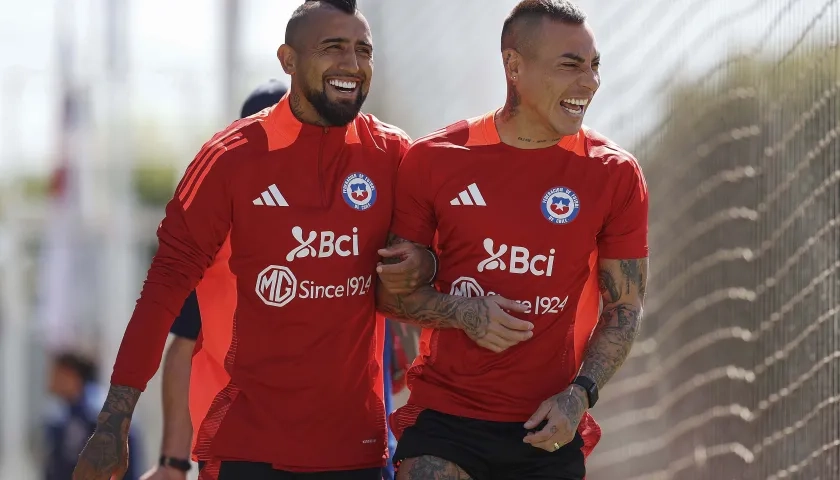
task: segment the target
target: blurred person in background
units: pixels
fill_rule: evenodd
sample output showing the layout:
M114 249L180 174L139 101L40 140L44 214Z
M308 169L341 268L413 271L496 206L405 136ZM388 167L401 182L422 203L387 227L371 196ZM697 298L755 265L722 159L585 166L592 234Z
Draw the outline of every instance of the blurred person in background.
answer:
M440 254L439 291L426 285L409 295L391 295L387 288L378 289L380 311L422 326L421 354L408 373L411 393L407 404L390 416L398 443L395 459L400 480L474 479L541 480L582 480L585 476L585 457L600 437L600 430L586 411L596 405L598 394L627 358L640 326L648 266L648 195L641 169L633 156L582 123L585 112L600 85L600 56L585 14L569 0L523 0L513 9L502 28L501 47L508 92L503 108L446 127L414 143L400 166L389 246L413 242L420 246L438 245ZM500 306L520 314L527 322L501 314ZM498 294L522 302L519 309Z
M97 381L97 368L94 362L82 355L70 352L64 352L55 356L51 362L48 388L49 392L56 402L47 414L45 480L70 480L79 454L84 447L87 440L93 433L96 427L98 413L106 394L105 390ZM132 429L129 439L131 461L138 462L142 457L136 430ZM128 480L137 480L139 467L129 467L124 478Z
M159 247L123 339L111 379L111 386L94 433L81 455L74 473L74 480L109 480L114 473L119 478L127 467L126 436L138 398L159 365L171 323L191 291L214 300L214 308L202 309L202 327L193 357L192 374L197 375L199 355L211 356L226 369L196 435L194 454L202 479L266 479L379 480L387 455L387 433L382 390L384 323L376 318L374 294L377 270L384 287L403 294L432 279L437 265L433 252L410 245L396 246L391 253L403 262L378 267L378 252L387 239L397 167L410 141L402 131L360 111L371 85L373 49L369 26L352 0L307 1L293 13L277 56L291 80L290 93L268 111L236 122L209 141L188 168L158 230Z
M184 480L192 466L190 462L193 432L197 432L206 412L198 411L191 415L190 408L190 389L195 397L206 390L206 381L190 375L193 354L201 329L201 310L197 294L194 290L185 301L170 330L173 337L164 355L162 370L162 397L163 429L158 465L144 474L140 480ZM384 391L386 414L392 413L392 392L397 393L404 385L404 375L407 359L399 341L394 339L391 325L386 323L385 347L383 355L384 375ZM254 115L278 103L288 90L284 83L273 79L254 90L245 101L241 110L240 119ZM383 480L393 480L393 467L390 461L383 471ZM220 371L220 376L224 377L224 366L209 359L206 366ZM389 451L392 456L396 445L394 437L389 431Z

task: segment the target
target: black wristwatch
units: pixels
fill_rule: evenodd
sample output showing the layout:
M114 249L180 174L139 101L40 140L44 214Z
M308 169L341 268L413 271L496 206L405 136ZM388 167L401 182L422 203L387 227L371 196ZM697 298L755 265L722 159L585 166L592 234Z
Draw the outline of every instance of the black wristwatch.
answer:
M599 397L597 384L592 380L584 376L577 376L572 383L577 385L583 388L586 392L590 409L595 406L597 402Z
M190 461L186 459L180 459L161 455L159 459L159 465L162 466L175 469L184 472L188 472L192 466Z

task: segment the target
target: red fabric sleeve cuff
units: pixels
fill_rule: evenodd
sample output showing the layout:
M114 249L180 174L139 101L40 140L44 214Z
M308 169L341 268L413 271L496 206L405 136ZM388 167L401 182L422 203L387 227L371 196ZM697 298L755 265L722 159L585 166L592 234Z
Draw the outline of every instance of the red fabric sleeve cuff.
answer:
M418 228L413 227L403 222L395 221L391 227L391 233L401 238L426 246L430 246L434 237L434 231L430 232L426 231L427 229L422 227Z
M598 254L599 258L608 259L630 259L647 258L649 255L649 249L647 245L641 244L643 245L625 242L598 247Z

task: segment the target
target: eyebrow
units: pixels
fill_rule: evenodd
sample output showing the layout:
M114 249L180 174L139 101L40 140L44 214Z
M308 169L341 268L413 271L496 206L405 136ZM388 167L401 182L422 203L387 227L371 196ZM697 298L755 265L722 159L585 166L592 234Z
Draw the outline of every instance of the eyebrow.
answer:
M321 44L334 43L341 43L345 44L348 43L352 43L346 38L334 37L324 39L320 42ZM364 41L360 41L357 43L368 48L373 49L373 45L368 42Z
M578 63L585 63L585 59L581 56L575 53L568 52L570 53L565 53L560 56L560 58L567 58L572 60ZM600 60L600 53L596 53L593 59L593 63Z

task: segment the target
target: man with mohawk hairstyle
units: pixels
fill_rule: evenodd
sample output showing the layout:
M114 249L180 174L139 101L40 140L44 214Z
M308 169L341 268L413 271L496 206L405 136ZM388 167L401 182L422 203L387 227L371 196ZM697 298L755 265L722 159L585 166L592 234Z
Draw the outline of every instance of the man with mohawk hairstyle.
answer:
M424 326L419 355L407 375L411 394L407 404L391 415L391 424L399 442L394 459L398 466L398 480L583 480L585 473L584 458L597 440L600 431L586 411L596 405L598 394L626 359L640 326L647 274L648 195L641 169L633 156L581 123L600 82L600 56L584 13L569 0L523 0L513 10L502 27L501 47L508 92L506 104L496 111L448 126L414 143L400 166L390 244L438 245L441 263L436 288L427 285L406 296L379 289L378 307L390 317ZM498 322L499 304L520 318ZM501 295L519 302L518 310L497 298Z
M196 353L207 352L224 365L223 377L197 430L193 455L198 460L201 480L311 479L316 480L380 480L387 453L386 422L382 394L384 320L376 315L374 294L380 249L388 236L396 171L410 140L401 130L359 112L371 86L373 46L369 26L352 0L308 0L295 11L287 25L285 42L277 51L278 60L291 79L290 92L275 106L234 123L207 142L186 171L158 229L159 247L119 350L108 394L94 433L78 460L73 480L108 480L122 477L127 465L126 436L139 395L157 370L170 326L188 294L213 276L218 307L202 315L202 322L231 325L199 338ZM436 259L428 251L410 245L390 250L402 262L378 268L385 287L404 295L433 277Z

